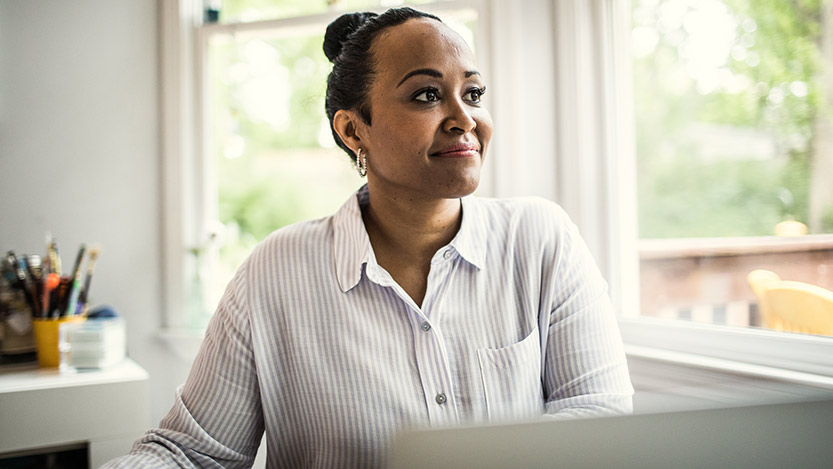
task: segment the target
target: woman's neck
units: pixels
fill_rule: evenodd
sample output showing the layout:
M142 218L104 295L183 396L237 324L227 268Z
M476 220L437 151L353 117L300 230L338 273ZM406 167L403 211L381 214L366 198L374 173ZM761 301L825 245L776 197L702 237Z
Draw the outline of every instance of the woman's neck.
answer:
M370 190L370 203L362 209L363 220L377 261L411 297L417 305L421 305L427 288L427 278L430 271L431 260L435 252L453 239L460 227L462 217L461 203L459 199L418 199L411 197L402 197L388 193L383 196Z
M369 204L363 209L363 218L374 248L390 248L410 259L429 260L437 250L451 241L458 231L461 220L461 204L459 199L432 199L380 194L370 191Z

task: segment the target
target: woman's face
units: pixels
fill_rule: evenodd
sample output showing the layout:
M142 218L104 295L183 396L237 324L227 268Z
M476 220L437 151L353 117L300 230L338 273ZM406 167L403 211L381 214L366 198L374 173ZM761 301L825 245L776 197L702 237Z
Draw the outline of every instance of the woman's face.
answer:
M491 116L479 101L484 88L483 79L477 70L472 52L462 38L443 23L430 19L413 19L384 31L375 39L371 50L375 63L375 76L369 92L370 126L363 125L359 131L361 145L368 155L368 182L372 189L390 197L427 198L458 198L472 193L478 186L481 167L492 132Z

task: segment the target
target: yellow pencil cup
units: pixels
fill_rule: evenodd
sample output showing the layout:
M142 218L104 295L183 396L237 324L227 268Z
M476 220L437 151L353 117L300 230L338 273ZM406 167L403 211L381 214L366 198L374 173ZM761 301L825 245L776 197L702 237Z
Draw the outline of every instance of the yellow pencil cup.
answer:
M61 362L61 355L59 346L60 340L60 325L67 323L81 322L85 320L85 316L74 316L58 319L33 319L33 326L38 360L40 368L56 368L60 366Z

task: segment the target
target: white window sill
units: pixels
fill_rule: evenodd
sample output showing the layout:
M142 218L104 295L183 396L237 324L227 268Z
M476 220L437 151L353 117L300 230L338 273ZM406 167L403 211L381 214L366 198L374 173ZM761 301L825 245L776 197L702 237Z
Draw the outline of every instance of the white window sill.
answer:
M625 351L629 358L637 358L680 365L687 367L704 369L739 375L805 385L829 390L833 390L833 377L825 376L746 363L692 354L626 344Z
M630 356L686 365L802 383L833 389L833 338L746 328L702 324L690 322L644 318L635 319L621 318L619 324L626 350Z

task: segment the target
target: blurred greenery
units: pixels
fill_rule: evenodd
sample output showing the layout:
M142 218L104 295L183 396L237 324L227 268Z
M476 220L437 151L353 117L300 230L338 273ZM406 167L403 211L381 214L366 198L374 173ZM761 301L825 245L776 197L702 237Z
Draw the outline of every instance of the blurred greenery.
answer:
M807 223L813 124L819 110L822 88L818 82L820 10L822 0L634 0L634 41L637 52L648 46L634 60L634 72L637 139L640 238L747 236L772 234L775 223L789 218ZM720 20L731 26L730 36L720 45ZM698 23L707 14L711 24L699 30ZM698 57L697 43L712 56ZM833 224L827 223L825 230L833 230Z
M212 48L213 77L215 81L214 109L228 115L233 122L216 119L217 124L231 127L214 129L222 134L232 132L245 137L247 144L247 154L252 155L271 148L308 148L318 146L318 132L324 118L324 97L326 89L326 77L331 68L321 49L324 35L265 41L237 41L218 44ZM271 83L276 92L292 96L289 100L288 117L284 126L277 127L245 110L247 87L254 81L264 79L257 74L262 71L252 61L274 59L277 67L288 75L286 81ZM253 44L260 47L259 56L252 58L247 56L247 51ZM263 48L271 52L271 57Z
M662 163L655 170L653 183L640 186L639 198L643 201L648 201L651 213L642 215L640 229L643 237L660 238L742 236L771 235L775 225L786 218L785 214L806 213L808 165L801 161L793 160L782 166L760 161L732 161L726 160L705 164L683 160L675 163ZM640 209L645 209L644 202Z

